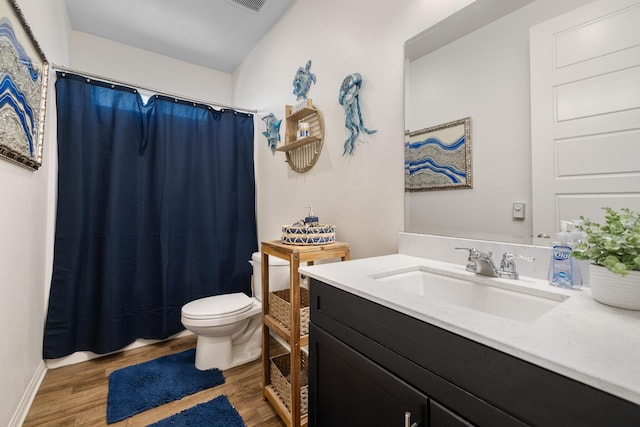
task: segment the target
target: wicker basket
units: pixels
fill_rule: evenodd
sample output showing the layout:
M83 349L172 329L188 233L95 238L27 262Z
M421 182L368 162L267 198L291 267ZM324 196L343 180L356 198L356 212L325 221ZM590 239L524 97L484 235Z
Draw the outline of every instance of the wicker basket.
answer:
M290 305L291 297L290 289L283 289L285 290L274 291L269 294L269 313L289 330L291 327L290 313L291 309ZM305 288L300 287L300 335L304 335L308 334L309 328L309 300L310 302L309 291Z
M270 358L270 372L271 382L274 389L288 409L291 410L291 385L289 380L291 372L290 353ZM308 411L308 356L302 350L301 355L301 368L300 391L300 413L305 415Z

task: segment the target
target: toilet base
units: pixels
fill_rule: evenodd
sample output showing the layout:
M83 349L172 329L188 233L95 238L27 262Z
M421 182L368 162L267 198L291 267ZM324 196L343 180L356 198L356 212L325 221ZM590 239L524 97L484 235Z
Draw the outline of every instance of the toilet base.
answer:
M258 359L261 355L261 330L259 327L249 339L244 340L244 342L234 344L231 337L214 337L199 335L197 338L195 364L196 368L200 370L207 370L215 368L223 370L232 368Z

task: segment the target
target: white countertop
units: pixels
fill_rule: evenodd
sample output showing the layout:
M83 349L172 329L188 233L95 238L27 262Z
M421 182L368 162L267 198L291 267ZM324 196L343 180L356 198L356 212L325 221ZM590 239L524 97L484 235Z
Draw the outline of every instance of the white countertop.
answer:
M516 321L428 298L417 298L412 294L396 292L371 277L393 271L421 267L446 270L450 276L479 278L475 274L464 271L464 266L400 254L385 256L301 267L300 272L351 293L509 354L610 393L640 405L640 312L613 308L599 303L591 297L588 289L574 291L554 288L545 281L523 277L518 281L506 279L485 279L499 284L524 286L535 291L564 293L570 297L532 322Z

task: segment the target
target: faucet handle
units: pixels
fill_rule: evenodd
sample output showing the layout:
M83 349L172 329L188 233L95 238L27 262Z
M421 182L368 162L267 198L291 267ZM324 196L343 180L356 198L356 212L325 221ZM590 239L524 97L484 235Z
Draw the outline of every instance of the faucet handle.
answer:
M521 255L517 255L510 252L504 252L501 263L499 272L498 273L500 278L519 279L519 274L516 269L515 259L520 259L529 262L533 262L536 258Z
M468 258L466 267L466 271L474 272L475 274L477 267L475 260L479 258L479 254L480 254L478 250L474 248L469 248L457 247L453 249L460 251L464 250L468 251Z
M471 253L476 253L478 252L476 248L470 248L458 247L453 248L458 251L465 250L469 252L469 255L471 255Z

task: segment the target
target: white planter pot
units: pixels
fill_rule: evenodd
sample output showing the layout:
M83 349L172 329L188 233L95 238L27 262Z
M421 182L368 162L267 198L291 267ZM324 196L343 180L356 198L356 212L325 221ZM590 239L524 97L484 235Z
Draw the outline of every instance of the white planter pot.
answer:
M590 264L590 282L591 292L594 299L602 303L615 307L633 310L640 310L640 271L631 271L628 275L624 277L614 274L604 267Z

